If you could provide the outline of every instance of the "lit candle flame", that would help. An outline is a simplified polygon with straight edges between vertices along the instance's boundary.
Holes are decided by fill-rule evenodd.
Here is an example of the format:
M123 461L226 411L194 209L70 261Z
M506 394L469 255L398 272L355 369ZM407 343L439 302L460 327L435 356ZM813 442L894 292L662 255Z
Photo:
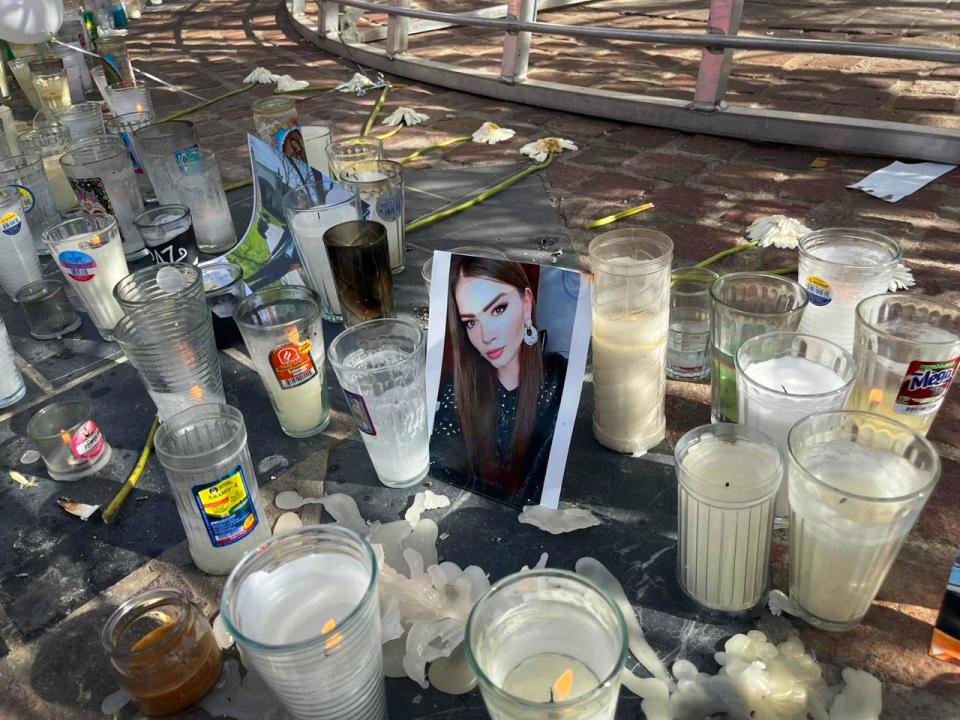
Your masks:
M64 446L69 447L72 445L72 436L70 432L66 430L61 428L59 432L62 442Z
M329 651L333 649L343 642L343 637L340 633L336 633L324 643L324 647L325 651ZM332 618L329 618L320 630L324 634L330 633L336 629L337 625L336 621Z
M135 107L136 112L143 112L144 110L142 104L138 102Z
M872 388L869 394L868 398L868 402L871 407L878 405L882 402L884 393L881 388Z
M286 329L286 336L291 344L299 344L300 340L300 336L297 328L293 326Z
M201 400L204 395L203 389L198 385L196 385L191 388L189 392L192 399L197 400Z
M551 702L561 702L568 698L573 688L574 674L572 669L567 668L558 678L551 689Z

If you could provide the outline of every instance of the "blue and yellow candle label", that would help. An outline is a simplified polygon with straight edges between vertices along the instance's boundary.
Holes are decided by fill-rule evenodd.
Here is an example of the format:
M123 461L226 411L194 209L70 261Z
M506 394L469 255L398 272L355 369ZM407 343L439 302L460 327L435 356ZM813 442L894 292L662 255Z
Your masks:
M810 303L815 306L824 306L830 303L832 299L832 288L829 282L816 276L809 276L805 284L805 289L807 290Z
M258 518L248 490L242 468L238 466L234 471L216 481L202 485L194 486L191 491L212 544L215 547L227 546L242 539L258 525Z
M15 236L19 233L22 227L22 221L18 214L14 212L8 212L0 216L0 230L4 235Z

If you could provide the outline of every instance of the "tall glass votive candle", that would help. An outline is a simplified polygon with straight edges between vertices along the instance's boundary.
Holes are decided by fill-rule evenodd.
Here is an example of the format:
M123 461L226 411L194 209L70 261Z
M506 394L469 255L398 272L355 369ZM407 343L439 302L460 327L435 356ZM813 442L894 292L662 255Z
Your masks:
M52 402L36 413L27 424L26 432L40 453L51 478L58 481L75 481L99 471L110 462L112 450L94 419L92 407L83 401Z
M668 236L654 230L628 229L608 232L595 237L589 247L590 263L594 278L593 297L593 362L594 396L593 430L595 438L603 445L619 452L641 454L662 441L665 435L665 368L669 318L670 266L674 244Z
M118 136L124 143L127 148L134 171L144 202L152 202L156 200L156 196L133 142L132 137L133 132L154 122L156 118L152 108L151 110L131 112L115 116L106 122L106 130L111 134Z
M8 61L8 65L17 82L34 111L40 111L43 109L33 83L32 75L28 63L25 59L17 58Z
M711 416L713 422L737 422L739 417L735 357L740 346L752 337L771 332L796 330L808 301L806 291L797 283L779 276L760 273L733 273L720 277L711 287Z
M56 121L68 129L70 133L71 143L77 143L83 140L105 134L105 128L102 110L100 104L95 102L83 102L58 111L52 114Z
M168 480L185 532L191 557L201 571L214 575L227 575L248 554L256 556L259 545L270 538L269 522L264 510L247 442L247 432L242 414L234 406L212 403L194 406L164 419L155 436L156 453Z
M378 138L359 137L350 137L335 141L326 148L330 172L333 177L340 178L340 173L343 167L360 162L383 160L383 144Z
M115 83L108 86L108 96L107 100L113 115L118 116L136 112L154 112L154 107L149 89L143 81L137 81L129 85Z
M341 171L341 181L347 189L358 192L361 203L361 218L381 223L387 230L391 272L398 273L404 269L404 245L405 239L403 166L396 162L377 160L354 163L343 167Z
M303 136L301 132L295 99L281 96L265 98L255 101L252 106L254 123L258 137L283 155L307 162Z
M44 231L42 238L67 281L73 288L103 338L109 341L113 339L113 329L124 313L113 295L113 288L128 272L116 220L110 215L95 214L71 219L52 226Z
M77 206L77 198L59 161L70 143L69 129L60 125L50 125L32 130L19 136L18 141L24 152L36 154L42 158L43 168L47 178L56 210L63 211Z
M135 218L134 223L156 264L173 263L197 264L200 260L192 227L192 221L189 208L184 205L159 205L146 210Z
M126 276L115 285L113 292L119 304L127 315L140 314L147 316L168 307L183 317L203 318L207 316L207 308L203 290L202 273L197 266L185 263L152 264Z
M58 59L33 60L29 63L29 67L34 88L43 111L51 115L61 109L69 107L72 103L67 75L62 60Z
M857 625L868 611L909 532L939 479L941 468L939 456L927 440L900 423L873 413L841 412L818 413L799 421L789 432L789 491L790 499L789 594L809 624L828 631L845 631Z
M853 356L841 347L822 338L796 333L769 333L750 339L739 348L735 358L739 419L740 423L765 434L786 454L788 432L797 421L814 413L842 409L857 374L857 368ZM778 493L776 503L776 519L788 520L788 482L784 481Z
M180 203L190 208L194 236L199 252L213 254L225 252L236 244L237 238L214 153L204 149L198 149L188 155L167 158L168 170L179 192Z
M809 233L800 240L798 280L808 293L810 298L799 327L801 332L826 338L849 351L853 351L856 307L861 300L886 291L894 272L902 257L901 249L895 241L880 234L864 230L845 228L828 228Z
M627 635L625 621L618 607L609 596L582 576L560 570L545 569L516 573L495 583L472 609L466 628L467 660L476 676L484 702L492 720L553 720L557 718L575 718L579 720L611 720L615 717L622 668L627 656Z
M324 365L325 353L318 295L313 290L300 286L279 286L249 295L238 306L234 317L242 335L249 354L260 376L284 433L292 437L308 437L320 432L329 424L330 412Z
M667 351L666 373L669 378L677 380L702 380L710 375L710 301L709 288L719 276L708 268L682 267L672 271L670 293L670 320Z
M221 615L227 629L242 650L245 662L250 664L282 702L289 715L296 720L342 720L346 718L387 720L378 593L378 562L369 543L353 531L334 525L306 527L278 535L244 558L227 579L221 598Z
M27 389L21 373L16 363L16 357L6 328L1 316L0 319L0 408L7 407L17 402L25 396Z
M21 305L30 327L30 335L38 340L58 339L80 327L81 320L66 296L63 283L55 279L44 279L25 285L17 292L16 301Z
M857 307L854 355L859 371L847 408L878 413L902 423L922 435L926 435L935 420L960 366L960 307L932 298L914 294L899 293L878 295L861 301Z
M199 147L198 137L194 124L188 121L180 120L159 124L147 125L133 131L132 136L135 149L155 192L158 202L162 205L181 204L179 190L170 171L166 158L182 159L190 158Z
M336 286L345 326L349 327L368 320L396 316L386 228L377 222L361 220L341 223L328 229L323 236Z
M33 236L26 218L22 203L22 197L18 189L10 187L0 187L0 285L12 300L16 301L16 295L21 287L41 279L41 270Z
M38 241L44 230L59 218L41 157L37 154L29 153L0 159L0 186L17 186L22 196L23 207L34 239L34 244L39 254L46 254L47 250L43 243Z
M125 256L131 260L149 255L133 221L144 209L143 202L125 144L117 137L103 135L72 144L61 158L60 162L77 196L80 206L85 212L113 215L117 220L121 234Z
M214 262L201 266L204 291L207 304L210 309L217 347L222 349L233 346L242 340L238 327L234 319L235 312L240 303L247 296L247 287L243 279L243 270L240 265L230 262Z
M324 125L301 125L307 161L309 165L327 178L331 175L328 156L326 150L332 142L332 134L330 128Z
M775 500L784 472L783 453L765 434L741 425L721 423L698 427L685 434L677 443L675 453L678 481L678 524L677 577L683 591L700 605L714 611L735 613L750 610L764 599L769 583L769 564Z
M380 481L388 487L402 488L415 484L427 475L429 468L429 441L426 409L424 335L414 323L401 319L380 319L359 324L338 335L330 345L329 357L342 389L347 407L354 419Z
M356 192L351 192L332 180L324 179L321 185L308 184L288 191L282 201L285 215L309 285L319 294L323 319L335 322L342 322L342 310L337 292L336 283L323 237L326 231L338 224L359 219L358 198Z

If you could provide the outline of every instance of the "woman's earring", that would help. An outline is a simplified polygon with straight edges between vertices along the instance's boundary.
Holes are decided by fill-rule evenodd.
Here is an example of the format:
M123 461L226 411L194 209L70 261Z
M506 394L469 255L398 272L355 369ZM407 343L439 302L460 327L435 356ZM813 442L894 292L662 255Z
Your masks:
M526 320L523 337L523 341L526 345L531 346L535 345L538 341L539 337L539 333L537 329L533 324L531 318Z

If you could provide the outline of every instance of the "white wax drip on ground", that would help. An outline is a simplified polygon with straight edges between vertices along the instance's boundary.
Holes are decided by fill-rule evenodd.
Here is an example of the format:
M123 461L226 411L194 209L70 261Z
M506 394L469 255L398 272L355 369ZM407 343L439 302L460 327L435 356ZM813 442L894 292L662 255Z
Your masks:
M450 506L450 500L448 496L435 494L429 489L415 494L412 504L405 513L404 518L412 524L415 525L419 522L424 511L439 509Z
M280 515L274 523L273 532L274 535L287 531L303 527L303 522L297 514L291 511L287 511Z
M540 505L529 505L524 507L518 517L520 523L529 524L552 534L561 534L600 525L601 521L588 510L580 508L555 509Z

